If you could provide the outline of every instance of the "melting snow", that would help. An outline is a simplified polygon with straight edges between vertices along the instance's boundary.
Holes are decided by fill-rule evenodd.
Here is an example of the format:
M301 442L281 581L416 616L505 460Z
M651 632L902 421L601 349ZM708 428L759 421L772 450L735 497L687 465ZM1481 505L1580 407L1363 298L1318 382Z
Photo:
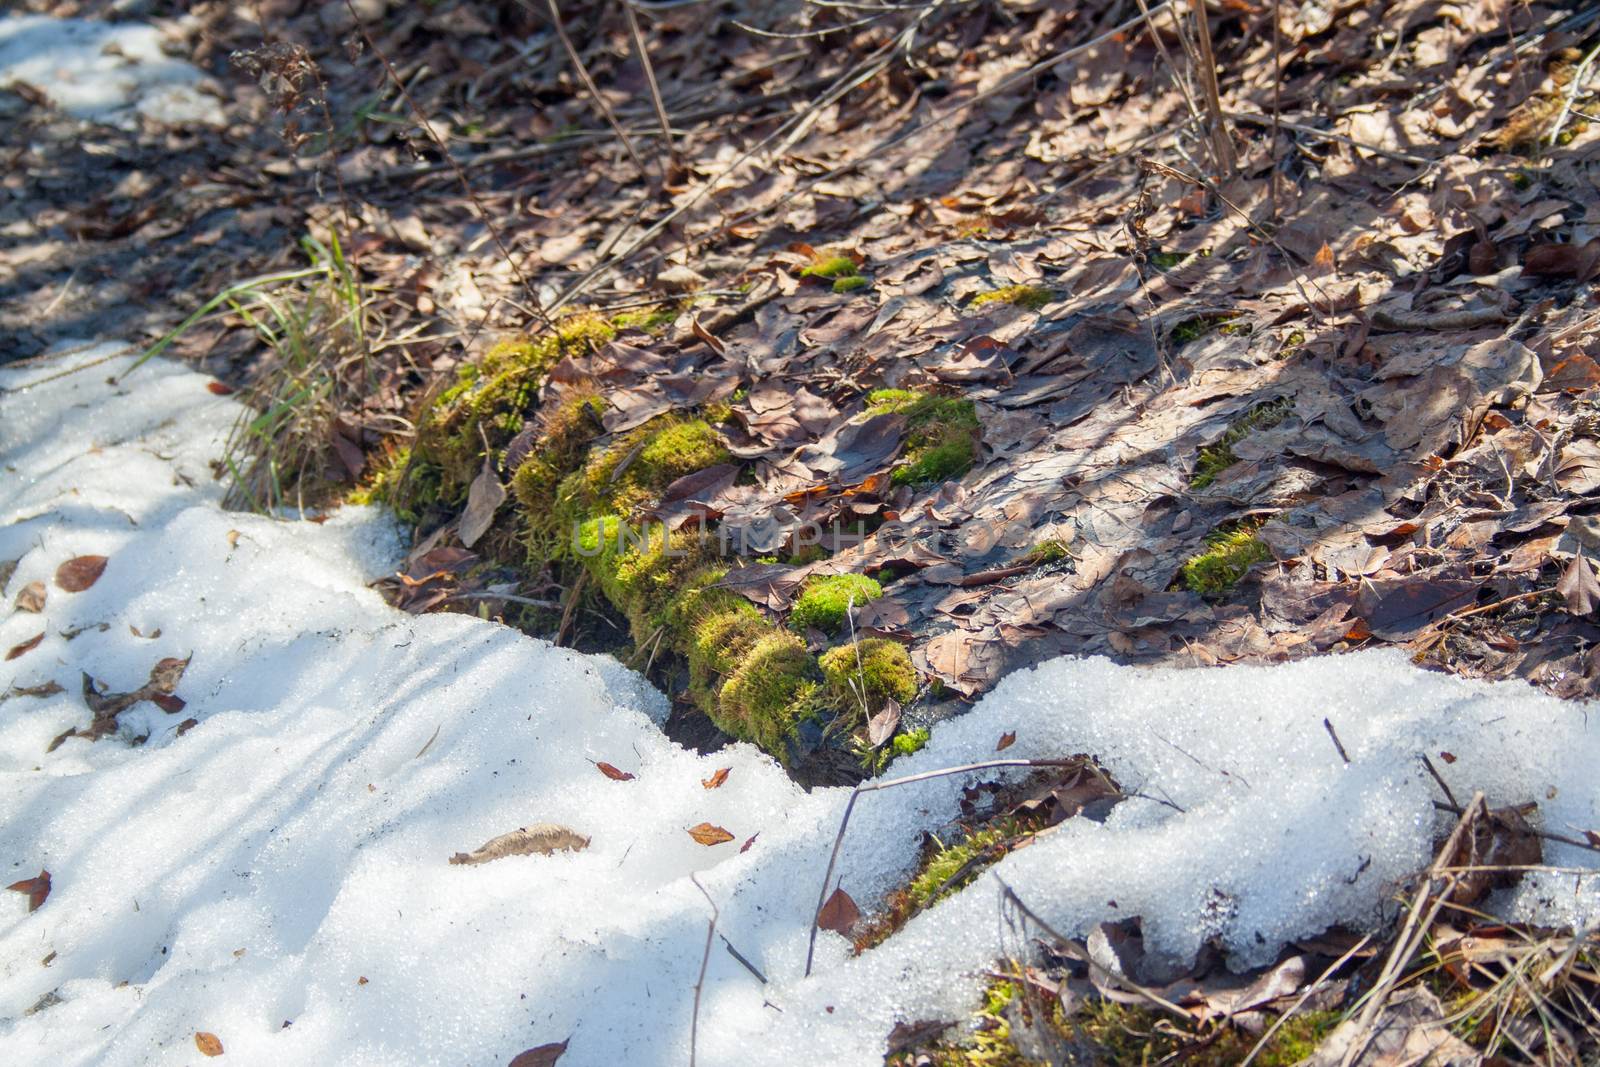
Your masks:
M56 106L77 117L130 125L134 113L167 123L217 123L222 120L216 103L197 91L203 75L195 66L164 54L160 31L151 25L54 18L41 15L0 17L0 87L8 87L20 80L44 92Z
M821 934L817 976L802 980L808 922L846 791L800 792L769 760L745 745L698 757L660 735L665 699L611 659L578 655L468 616L398 614L365 586L400 558L399 532L381 512L347 508L322 525L222 512L210 462L239 408L182 367L155 360L113 385L132 357L97 347L0 374L0 558L19 561L0 610L1 650L47 632L41 645L0 667L0 685L61 684L62 694L0 702L0 882L52 872L51 896L31 915L24 893L0 893L0 1045L15 1064L195 1063L197 1030L216 1034L230 1063L502 1064L527 1047L571 1038L563 1065L684 1064L709 908L688 877L695 873L721 908L719 931L770 980L765 986L715 942L698 1030L700 1064L879 1063L893 1020L962 1013L994 957L1015 945L997 920L1000 878L1063 931L1140 914L1153 947L1180 957L1216 936L1242 965L1267 960L1284 939L1378 920L1404 876L1427 862L1440 817L1418 753L1454 755L1444 772L1463 796L1480 787L1497 803L1538 800L1544 827L1571 833L1600 825L1600 745L1583 705L1563 704L1520 685L1489 686L1416 671L1396 655L1355 655L1266 668L1150 672L1066 658L1014 676L895 771L906 773L990 757L1002 732L1017 732L1007 757L1097 753L1124 785L1154 799L1125 800L1104 824L1067 822L859 959L836 934ZM911 867L919 834L951 820L962 781L952 778L862 797L839 865L844 887L865 906ZM54 736L87 722L80 671L120 691L139 687L158 658L191 656L176 716L144 703L123 715L123 735L44 751ZM449 856L535 822L560 822L593 839L588 850L452 867ZM1573 876L1547 875L1500 903L1509 913L1583 923L1596 913L1596 895ZM55 567L81 553L111 558L102 578L78 595L53 586ZM10 610L16 592L36 579L50 587L43 615ZM734 842L706 848L684 832L702 821L728 828ZM1591 864L1592 854L1551 846L1549 864ZM1342 764L1321 723L1331 719L1353 762ZM607 761L638 777L613 782L589 761ZM107 362L24 389L64 368L111 356ZM719 790L700 785L722 766L733 770Z

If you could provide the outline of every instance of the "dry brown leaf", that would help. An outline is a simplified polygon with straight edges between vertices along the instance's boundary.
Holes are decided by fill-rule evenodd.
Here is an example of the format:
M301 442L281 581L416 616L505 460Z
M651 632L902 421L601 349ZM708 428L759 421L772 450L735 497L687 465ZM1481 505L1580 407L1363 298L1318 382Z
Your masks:
M610 763L599 761L594 764L600 772L608 778L615 781L627 781L634 780L636 776L629 772L624 772Z
M731 771L731 767L719 768L712 776L701 781L703 788L709 790L721 787L726 781Z
M14 602L15 610L23 612L38 613L42 611L45 605L47 592L46 587L42 581L34 581L25 586L17 595Z
M223 1055L224 1051L221 1041L214 1033L199 1031L194 1034L194 1042L198 1050L207 1057L215 1057Z
M581 851L589 845L590 839L580 835L569 828L557 824L541 823L496 836L471 853L455 853L448 862L455 865L474 865L489 862L503 857L535 854L550 855L558 851Z
M108 562L108 557L97 555L86 555L73 558L60 565L55 574L55 583L61 590L74 593L86 590L95 584L104 571Z
M1593 566L1580 551L1575 554L1556 585L1556 590L1563 598L1568 613L1580 617L1591 615L1600 603L1600 577L1596 576Z
M995 751L1002 751L1014 744L1016 737L1015 731L1011 731L1003 734L997 743Z
M567 1049L570 1039L555 1043L549 1043L529 1049L515 1056L507 1067L553 1067Z
M5 656L6 661L14 660L37 647L42 641L45 636L45 632L41 632L35 636L18 644L10 649Z
M16 882L6 887L10 891L27 894L29 901L29 913L36 911L47 899L51 890L51 874L46 870L41 870L38 876Z
M504 486L493 472L486 457L483 467L469 488L467 503L460 520L459 535L462 545L469 549L485 534L492 524L496 512L508 495Z
M725 829L706 822L702 822L686 831L695 841L705 846L713 846L733 840L734 836Z
M882 709L868 722L868 739L872 748L876 749L885 744L894 733L899 724L903 710L897 700L889 698Z
M232 387L219 381L215 381L207 382L207 390L214 395L221 396L227 396L232 395L235 391Z
M851 930L861 917L861 912L851 897L841 888L837 888L818 912L816 923L819 928L832 931L849 938Z
M753 845L759 836L759 831L745 841L741 846L739 850L740 855L747 852Z

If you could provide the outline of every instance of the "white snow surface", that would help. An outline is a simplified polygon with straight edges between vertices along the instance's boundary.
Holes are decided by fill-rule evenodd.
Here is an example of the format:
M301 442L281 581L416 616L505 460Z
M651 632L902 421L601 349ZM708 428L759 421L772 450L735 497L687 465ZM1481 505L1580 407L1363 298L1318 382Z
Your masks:
M217 102L199 91L203 75L195 66L163 52L161 32L155 26L139 23L54 18L42 15L0 16L0 88L22 81L44 92L54 105L75 116L129 127L136 115L171 124L200 123L214 124L222 121Z
M1269 960L1284 939L1377 921L1405 877L1428 862L1441 817L1417 754L1430 752L1461 796L1482 788L1496 804L1538 800L1541 825L1569 833L1600 825L1600 746L1583 705L1563 704L1519 684L1482 685L1416 670L1397 655L1361 654L1268 667L1182 672L1064 658L1013 676L893 771L903 774L992 757L1001 733L1017 733L1005 756L1096 755L1135 797L1101 823L1070 820L857 959L839 935L820 934L816 975L802 979L809 919L847 790L803 791L748 745L697 756L662 737L663 697L610 659L576 654L466 615L405 616L366 587L398 562L399 532L382 512L349 507L322 524L222 512L210 462L239 408L183 367L155 360L111 384L133 360L102 346L0 373L0 561L20 559L0 606L0 650L47 632L42 645L0 666L0 686L59 682L65 693L0 702L0 882L52 873L50 898L30 915L24 893L0 893L0 1056L9 1065L197 1063L195 1032L215 1033L229 1062L253 1064L503 1064L528 1047L571 1038L562 1065L685 1064L709 910L692 873L722 909L717 930L771 981L764 986L714 941L697 1032L700 1064L878 1064L894 1020L958 1016L970 1008L984 969L1018 943L999 920L999 878L1063 932L1141 915L1149 947L1183 958L1215 936L1240 966ZM958 776L862 796L841 857L842 886L867 908L912 867L920 833L949 824L964 780ZM159 657L192 655L176 716L145 703L124 714L122 735L45 750L52 737L88 722L80 671L119 691L138 687ZM452 867L446 859L513 828L548 820L593 838L587 851ZM1588 880L1550 874L1498 902L1504 912L1558 923L1589 922L1598 909ZM111 558L98 583L75 595L53 585L56 566L83 553ZM43 615L10 610L16 592L36 579L50 587ZM702 821L728 828L735 841L705 848L684 831ZM1594 856L1556 845L1546 862L1588 866ZM608 761L638 778L613 782L589 761ZM1330 719L1352 760L1344 765L1323 728ZM720 767L733 768L720 790L701 786ZM82 372L24 386L109 354Z

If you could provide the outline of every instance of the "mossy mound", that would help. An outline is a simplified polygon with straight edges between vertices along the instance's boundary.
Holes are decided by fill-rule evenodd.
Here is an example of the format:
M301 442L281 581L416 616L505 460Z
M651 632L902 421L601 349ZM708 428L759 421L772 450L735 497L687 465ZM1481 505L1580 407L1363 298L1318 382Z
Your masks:
M868 638L851 645L844 645L828 650L819 659L819 666L835 699L843 705L864 703L869 713L875 712L891 698L903 705L911 702L917 694L917 677L908 652L899 642L883 638Z
M1273 558L1270 549L1258 536L1259 524L1247 524L1216 532L1206 538L1207 550L1186 561L1180 572L1180 583L1191 591L1204 596L1213 597L1225 595L1255 564Z
M850 611L882 596L882 586L875 579L854 573L811 577L790 611L790 625L799 630L812 627L831 634L837 633L844 627Z
M915 486L941 483L964 475L976 462L980 426L973 401L898 389L880 389L868 394L868 413L901 412L907 418L907 441L904 456L891 475L893 484Z

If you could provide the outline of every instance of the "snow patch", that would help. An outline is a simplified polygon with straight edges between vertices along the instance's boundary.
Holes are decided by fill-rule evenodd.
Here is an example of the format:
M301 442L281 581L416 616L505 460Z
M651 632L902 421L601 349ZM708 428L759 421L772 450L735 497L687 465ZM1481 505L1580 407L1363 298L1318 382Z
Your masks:
M164 53L161 32L151 25L54 18L42 15L0 16L0 88L22 81L44 92L55 106L79 118L99 120L128 128L137 114L167 124L203 123L220 125L223 120L217 102L199 91L203 75L195 66Z
M1480 787L1498 804L1537 799L1544 827L1570 833L1600 826L1600 743L1582 705L1564 704L1518 684L1484 685L1417 671L1396 654L1363 654L1261 668L1182 672L1062 659L1012 677L893 772L908 773L991 757L1001 733L1017 733L1005 756L1096 754L1130 791L1105 824L1067 822L858 959L837 934L820 934L816 976L802 979L809 919L847 790L799 791L770 760L746 745L699 757L662 737L665 698L609 658L579 655L463 615L404 616L366 587L400 559L399 531L382 512L349 507L321 525L223 512L210 464L239 409L181 366L156 360L126 375L133 357L102 346L0 374L0 562L19 560L0 607L34 579L51 587L44 613L0 615L0 649L47 632L39 647L0 667L0 686L60 683L62 694L0 702L0 872L3 883L51 871L51 897L32 915L22 893L0 893L0 1045L14 1064L195 1063L194 1032L209 1031L237 1063L496 1064L531 1046L572 1038L562 1065L683 1064L708 912L693 873L722 908L719 932L769 980L763 984L715 942L697 1031L700 1064L879 1063L894 1020L963 1015L993 958L1017 947L997 920L1001 878L1063 932L1140 914L1150 947L1183 958L1214 936L1240 965L1264 961L1285 938L1379 921L1401 879L1427 862L1441 817L1418 753L1452 753L1442 770L1463 796ZM845 889L868 906L912 867L919 835L953 819L963 780L951 777L861 798L838 867ZM120 691L140 686L156 659L189 655L179 715L143 703L123 715L121 736L45 750L53 736L88 722L80 671ZM449 856L536 821L562 823L593 839L588 850L452 867ZM1499 901L1507 914L1584 924L1597 916L1592 880L1546 874ZM88 552L111 560L92 589L68 595L50 581L61 561ZM684 831L702 821L728 828L735 842L704 848ZM1592 867L1592 854L1552 845L1547 863ZM1352 763L1342 763L1321 722L1333 722ZM638 777L613 782L590 761L606 761ZM722 766L733 770L719 790L700 785Z

